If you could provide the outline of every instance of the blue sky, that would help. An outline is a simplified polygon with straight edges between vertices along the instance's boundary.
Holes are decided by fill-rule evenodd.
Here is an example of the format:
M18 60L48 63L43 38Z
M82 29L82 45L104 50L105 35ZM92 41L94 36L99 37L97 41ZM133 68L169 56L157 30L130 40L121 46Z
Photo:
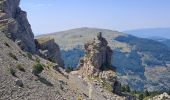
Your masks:
M36 35L54 32L61 31L74 28L85 27L93 27L102 28L121 31L143 28L169 27L170 27L170 0L21 0L21 6L23 10L27 11L29 21L35 34Z

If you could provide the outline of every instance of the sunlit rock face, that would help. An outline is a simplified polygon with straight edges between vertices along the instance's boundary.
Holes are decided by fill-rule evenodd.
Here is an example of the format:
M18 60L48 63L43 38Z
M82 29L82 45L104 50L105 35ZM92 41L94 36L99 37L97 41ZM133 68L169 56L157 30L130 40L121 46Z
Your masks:
M0 30L7 34L5 35L10 38L16 42L20 44L19 45L23 50L28 51L32 53L36 53L36 46L34 40L34 36L30 25L27 19L27 15L25 11L22 11L19 5L20 0L1 0L0 3Z
M108 45L108 43L105 38L102 37L102 33L100 31L97 35L97 36L93 41L87 42L84 46L86 53L86 55L82 58L80 59L80 63L79 65L80 71L79 71L81 76L83 77L87 77L96 78L96 76L99 80L98 80L99 84L101 81L99 81L100 79L101 79L111 86L111 88L114 88L111 91L115 93L120 93L120 85L118 81L117 80L116 73L112 67L112 62L111 64L112 58L112 53L113 53L111 49Z
M83 66L84 70L85 68L84 73L85 75L89 75L93 74L98 75L100 71L108 68L111 68L112 64L111 63L112 57L111 57L113 52L112 51L109 46L106 45L108 44L106 40L104 40L106 39L102 37L102 33L98 33L96 38L92 41L86 43L84 47L86 51L86 53L85 57L80 60L80 66Z

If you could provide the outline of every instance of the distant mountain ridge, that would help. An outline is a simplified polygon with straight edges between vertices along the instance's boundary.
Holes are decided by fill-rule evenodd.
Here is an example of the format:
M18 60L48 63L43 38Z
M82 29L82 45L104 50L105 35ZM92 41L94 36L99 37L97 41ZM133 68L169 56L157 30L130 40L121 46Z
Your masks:
M112 49L114 53L113 54L113 61L112 59L113 66L115 66L119 75L118 76L119 80L124 84L129 84L131 88L135 89L136 90L143 90L147 89L150 91L165 91L170 89L170 56L169 58L170 52L170 48L164 44L150 39L139 38L134 36L115 31L105 29L91 28L76 28L78 29L74 29L45 35L42 35L36 38L45 37L49 37L54 38L61 48L62 52L62 57L64 60L66 67L69 66L76 67L79 62L79 60L85 53L83 48L84 44L85 43L89 40L94 38L98 32L102 32L104 37L107 39L109 45ZM156 78L154 77L157 76Z
M124 33L130 34L138 37L151 39L162 43L165 44L170 47L170 28L150 28L146 29L142 29L130 30L124 31Z
M161 37L148 37L148 39L151 39L162 43L170 47L170 39L168 39Z
M147 28L143 29L137 29L124 31L122 32L129 34L139 37L144 38L153 37L157 36L155 37L161 37L165 38L170 39L170 28Z

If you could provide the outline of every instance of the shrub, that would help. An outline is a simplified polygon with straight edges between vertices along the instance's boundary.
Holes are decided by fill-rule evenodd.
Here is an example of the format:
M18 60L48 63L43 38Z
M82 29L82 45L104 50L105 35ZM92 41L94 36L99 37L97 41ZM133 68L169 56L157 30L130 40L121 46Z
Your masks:
M32 60L32 54L28 52L27 53L27 57Z
M21 64L17 64L16 68L17 66L17 70L18 69L21 71L25 72L25 70L22 66Z
M122 85L121 87L121 91L124 92L129 92L130 94L131 90L130 88L129 85Z
M10 52L9 55L11 57L16 60L18 60L18 59L14 54Z
M139 93L139 100L143 100L144 98L144 96L142 92L140 95Z
M16 77L16 71L12 68L10 68L10 71L11 75L12 75Z
M33 67L33 73L36 75L40 74L44 69L44 65L40 63L36 63Z
M65 72L70 73L72 70L73 72L73 67L66 67Z
M121 90L122 92L126 92L126 87L125 86L121 86Z
M36 56L36 62L39 63L40 63L40 59Z
M49 61L55 63L55 61L56 63L55 58L51 57L52 58L48 58Z
M127 88L127 92L131 92L131 90L128 84L126 87Z
M150 93L146 90L144 93L144 95L145 97L150 96Z

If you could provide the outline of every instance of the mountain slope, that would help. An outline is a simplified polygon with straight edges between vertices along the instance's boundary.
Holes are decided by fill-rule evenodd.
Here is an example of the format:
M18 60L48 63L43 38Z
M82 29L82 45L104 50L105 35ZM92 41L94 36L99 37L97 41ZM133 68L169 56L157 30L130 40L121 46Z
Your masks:
M170 39L159 37L148 37L148 39L154 40L162 43L170 47Z
M102 32L104 37L106 37L110 47L114 50L113 58L112 62L115 67L117 68L117 72L119 73L119 80L124 84L129 84L133 89L140 90L148 89L148 90L152 91L159 90L157 91L165 90L169 90L170 88L170 75L169 77L170 71L170 57L167 55L170 55L170 48L163 44L152 40L139 38L133 36L110 30L93 28L77 28L79 29L74 29L66 31L49 34L37 37L37 38L42 37L48 37L55 38L55 41L60 45L62 52L62 56L65 62L65 65L68 66L76 67L79 61L79 58L83 56L84 55L83 44L89 40L89 39L93 39L98 32ZM156 78L153 76L157 76Z

